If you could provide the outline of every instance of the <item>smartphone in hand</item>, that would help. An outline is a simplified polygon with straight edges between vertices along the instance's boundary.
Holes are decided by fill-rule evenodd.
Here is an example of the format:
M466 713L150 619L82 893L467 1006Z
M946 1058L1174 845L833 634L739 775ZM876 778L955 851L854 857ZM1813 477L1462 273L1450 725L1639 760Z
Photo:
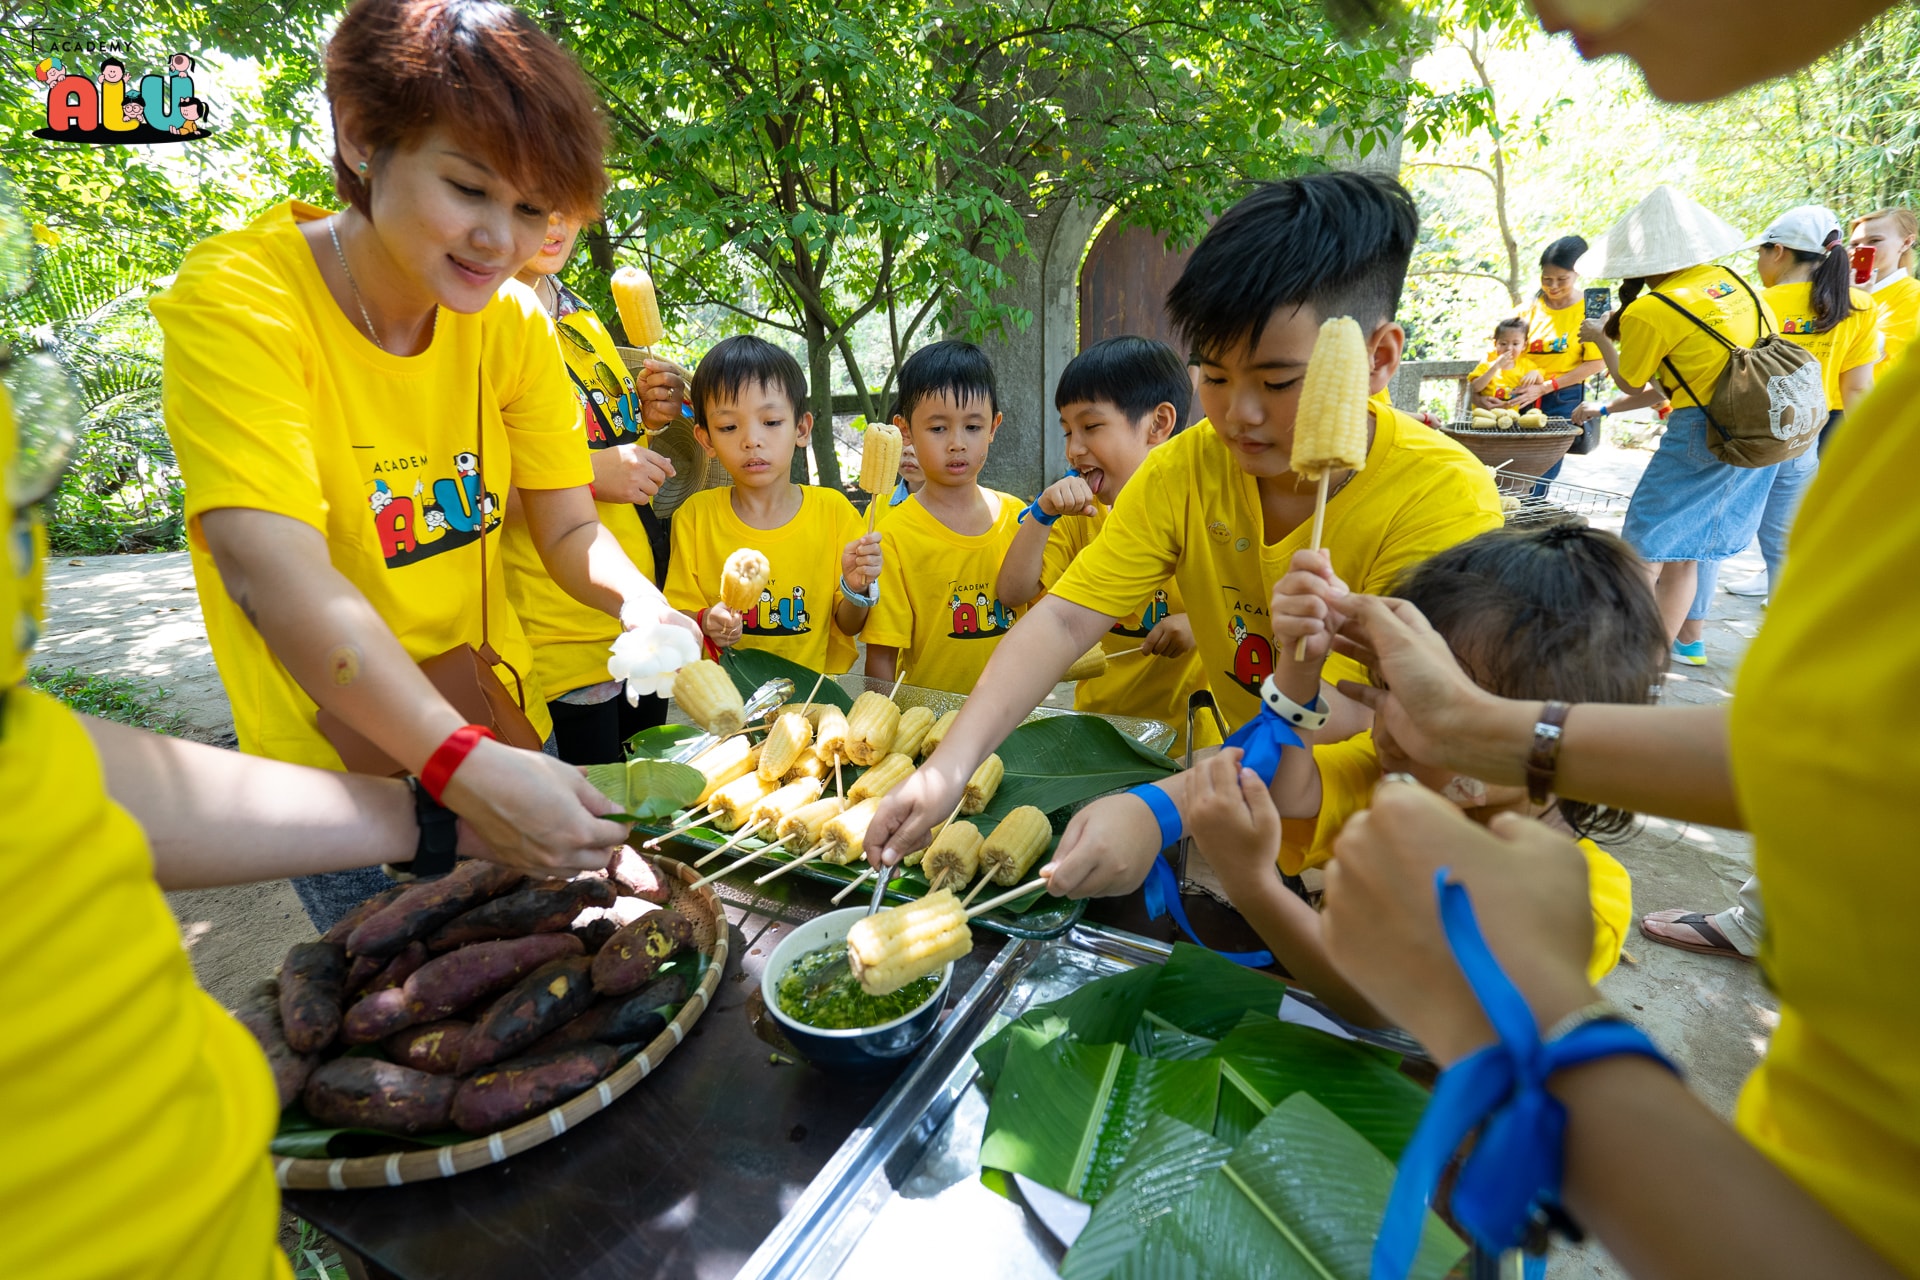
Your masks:
M1610 290L1604 287L1589 287L1583 291L1585 314L1586 318L1603 320L1610 314L1612 307Z
M1865 286L1871 282L1874 272L1875 250L1873 246L1859 246L1852 249L1851 254L1852 281L1855 286Z

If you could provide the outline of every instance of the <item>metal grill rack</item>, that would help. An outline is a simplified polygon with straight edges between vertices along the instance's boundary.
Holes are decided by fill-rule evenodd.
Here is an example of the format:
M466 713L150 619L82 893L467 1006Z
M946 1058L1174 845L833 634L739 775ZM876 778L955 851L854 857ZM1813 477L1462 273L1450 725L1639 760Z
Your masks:
M1520 506L1506 510L1505 521L1509 527L1541 525L1570 519L1618 532L1631 495L1507 470L1494 472L1497 487L1503 499L1516 498Z

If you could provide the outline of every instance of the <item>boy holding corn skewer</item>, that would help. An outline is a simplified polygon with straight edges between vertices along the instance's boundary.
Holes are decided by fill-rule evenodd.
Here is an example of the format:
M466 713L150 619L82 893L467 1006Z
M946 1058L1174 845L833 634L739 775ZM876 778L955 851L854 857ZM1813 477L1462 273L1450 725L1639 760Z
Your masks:
M1393 318L1419 223L1412 199L1395 180L1377 175L1326 172L1265 186L1230 209L1199 243L1167 304L1200 368L1199 396L1208 418L1153 451L1121 494L1100 538L1080 555L1003 645L944 739L915 776L886 798L869 831L868 850L890 863L925 842L928 827L948 810L973 768L1043 698L1064 668L1113 624L1112 601L1136 601L1171 576L1183 592L1206 679L1230 725L1242 724L1259 712L1261 683L1275 666L1268 612L1274 586L1311 535L1318 487L1289 466L1301 381L1323 320L1351 315L1361 329L1376 398L1396 372L1406 335ZM1409 565L1502 522L1498 496L1486 471L1465 449L1377 399L1370 400L1365 467L1329 475L1324 541L1343 587L1379 594ZM1049 873L1054 893L1073 896L1128 892L1140 884L1159 849L1158 823L1140 798L1116 795L1087 807L1069 824ZM1321 740L1339 740L1365 727L1366 713L1332 691L1331 680L1365 678L1357 665L1337 656L1313 712L1329 714Z
M855 638L867 624L882 568L881 542L842 493L791 480L794 453L809 439L814 421L804 409L807 391L804 375L792 355L755 336L735 336L717 343L696 368L690 393L696 437L709 456L719 458L733 485L695 493L673 517L674 552L665 589L668 599L698 618L711 650L739 646L768 650L818 672L844 672L854 664ZM743 580L760 584L754 600L728 599L730 590Z

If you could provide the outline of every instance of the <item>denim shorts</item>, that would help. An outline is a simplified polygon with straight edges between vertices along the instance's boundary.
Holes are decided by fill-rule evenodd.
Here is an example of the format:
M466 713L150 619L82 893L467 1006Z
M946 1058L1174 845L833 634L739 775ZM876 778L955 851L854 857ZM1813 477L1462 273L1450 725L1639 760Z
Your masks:
M1622 530L1624 538L1650 563L1724 559L1744 549L1757 533L1777 467L1739 468L1715 458L1708 447L1710 427L1704 411L1692 406L1674 410L1668 420L1665 434L1632 495Z

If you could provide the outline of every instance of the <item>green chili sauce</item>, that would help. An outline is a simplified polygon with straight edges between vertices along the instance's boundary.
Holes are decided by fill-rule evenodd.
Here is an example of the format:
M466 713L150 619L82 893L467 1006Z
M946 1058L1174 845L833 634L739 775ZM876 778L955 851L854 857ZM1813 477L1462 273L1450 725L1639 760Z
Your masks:
M845 967L846 944L836 943L804 954L790 966L777 982L776 995L780 1011L803 1025L832 1030L865 1028L892 1021L913 1011L930 999L941 984L940 972L916 980L885 996L869 996ZM841 976L819 992L809 995L807 990L810 978L828 966L840 966Z

